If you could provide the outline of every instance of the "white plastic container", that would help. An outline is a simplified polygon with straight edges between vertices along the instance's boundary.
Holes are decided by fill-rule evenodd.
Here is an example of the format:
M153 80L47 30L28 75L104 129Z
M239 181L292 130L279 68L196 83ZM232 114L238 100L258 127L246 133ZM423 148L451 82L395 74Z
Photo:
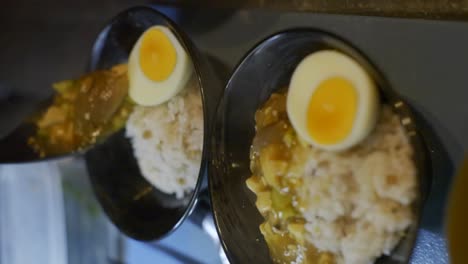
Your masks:
M62 187L58 168L56 162L43 162L39 163L16 165L0 165L0 264L23 264L27 263L48 264L67 264L67 247Z

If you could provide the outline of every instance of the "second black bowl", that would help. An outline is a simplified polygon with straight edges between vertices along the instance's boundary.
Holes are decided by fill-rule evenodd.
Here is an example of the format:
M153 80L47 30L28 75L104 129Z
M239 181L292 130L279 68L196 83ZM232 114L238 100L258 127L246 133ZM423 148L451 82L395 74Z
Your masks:
M198 180L194 190L182 199L176 199L175 195L171 195L161 192L151 184L142 176L129 139L125 137L125 131L121 131L111 136L103 142L90 149L85 156L91 183L100 204L105 212L116 226L126 234L136 239L145 240L158 239L176 229L188 216L195 206L202 183L206 174L210 134L210 126L217 101L222 90L217 77L213 72L207 58L203 56L186 35L166 16L149 7L135 7L127 10L118 15L105 27L96 40L91 57L90 70L103 69L109 68L116 64L126 62L133 46L144 31L154 25L161 25L170 28L191 58L200 89L203 104L204 136L202 160Z

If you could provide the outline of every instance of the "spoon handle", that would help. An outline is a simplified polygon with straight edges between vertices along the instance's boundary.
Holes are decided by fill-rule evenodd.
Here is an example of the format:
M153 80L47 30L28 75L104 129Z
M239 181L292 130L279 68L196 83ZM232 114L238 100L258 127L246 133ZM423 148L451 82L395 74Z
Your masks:
M15 130L32 111L37 103L31 98L26 97L16 92L14 88L10 86L0 82L0 139L2 139Z

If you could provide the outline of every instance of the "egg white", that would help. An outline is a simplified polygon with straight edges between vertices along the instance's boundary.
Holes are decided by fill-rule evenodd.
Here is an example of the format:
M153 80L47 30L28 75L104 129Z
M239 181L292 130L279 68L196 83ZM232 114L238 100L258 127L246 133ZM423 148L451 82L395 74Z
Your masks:
M345 150L357 144L367 137L375 126L379 111L379 98L377 89L374 82L364 69L353 59L339 52L331 50L323 50L311 54L304 58L298 65L293 74L291 79L287 97L287 112L291 123L299 136L308 143L320 148L333 151L340 151ZM339 142L332 144L322 144L316 141L309 133L307 127L307 110L312 96L321 82L334 77L341 77L352 83L357 93L357 106L355 118L351 131L345 139Z
M158 105L165 102L171 98L184 88L193 73L193 66L189 56L176 37L167 27L161 26L154 26L151 28L156 28L162 31L169 39L176 52L176 62L174 70L166 80L162 81L154 81L150 79L144 74L139 61L141 44L144 34L142 34L134 46L131 52L128 63L129 91L130 97L138 104L145 106L151 106Z

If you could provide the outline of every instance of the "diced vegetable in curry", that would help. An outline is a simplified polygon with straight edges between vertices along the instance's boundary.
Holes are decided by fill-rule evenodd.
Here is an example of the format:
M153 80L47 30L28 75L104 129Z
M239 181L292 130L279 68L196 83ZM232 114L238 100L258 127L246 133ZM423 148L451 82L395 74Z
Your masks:
M43 115L33 121L37 127L37 133L29 139L28 143L41 157L64 154L86 148L99 140L123 127L132 109L132 103L127 96L128 92L127 65L118 65L108 70L95 71L75 80L62 81L53 85L56 92L53 102Z
M301 155L292 155L298 151L292 151L299 143L295 133L288 120L286 112L286 94L273 94L263 107L257 111L255 116L256 124L256 133L251 150L251 170L253 174L246 182L247 186L257 195L256 205L260 213L264 216L265 220L259 227L268 245L272 259L276 263L317 263L321 264L334 263L333 255L326 252L319 252L309 243L304 239L305 229L305 222L300 213L303 208L303 203L295 192L296 188L302 184L299 172L294 174L295 159L300 159Z

